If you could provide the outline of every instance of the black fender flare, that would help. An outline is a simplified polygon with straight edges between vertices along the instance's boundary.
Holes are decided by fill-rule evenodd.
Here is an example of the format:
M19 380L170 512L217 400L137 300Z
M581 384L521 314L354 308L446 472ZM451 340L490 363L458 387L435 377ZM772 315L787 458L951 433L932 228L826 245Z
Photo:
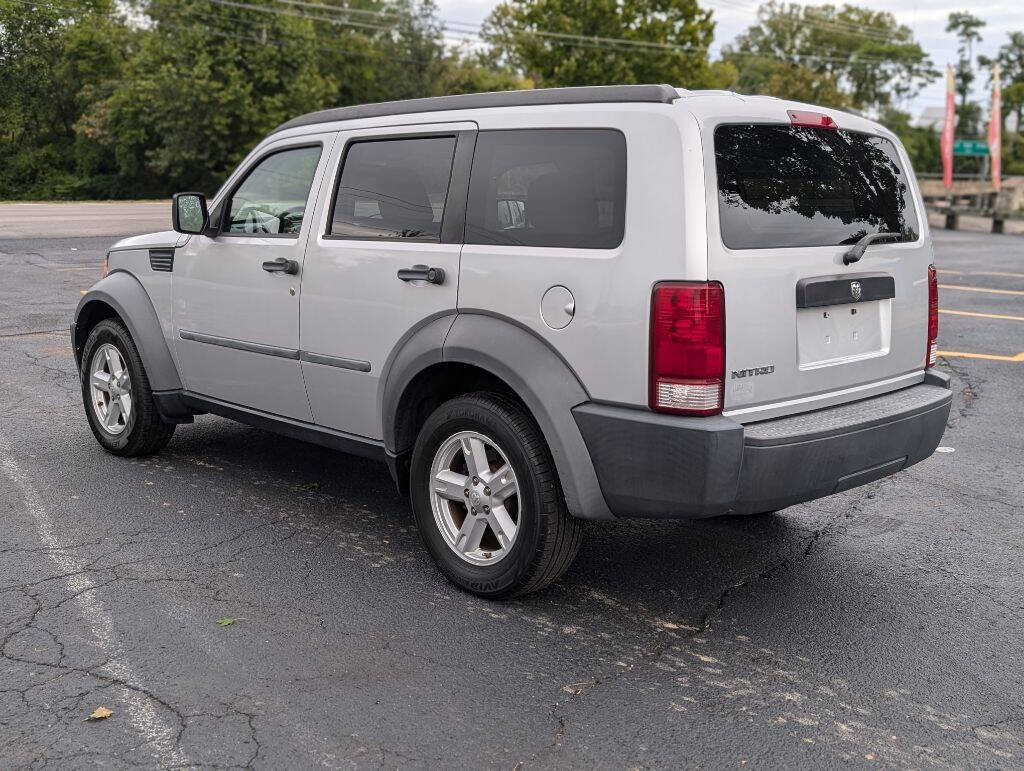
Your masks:
M398 446L398 415L400 402L409 385L415 377L426 369L443 361L443 347L445 339L457 315L453 311L427 320L406 335L399 342L394 352L384 366L378 400L378 407L382 425L382 436L386 452L391 456L409 448Z
M572 414L572 408L589 400L589 395L569 365L544 341L533 332L511 320L480 313L460 313L453 318L449 316L431 322L410 338L391 363L384 385L381 403L384 442L389 454L406 449L396 447L396 412L405 389L418 373L430 366L444 362L467 364L482 369L506 383L527 407L538 424L551 452L569 512L575 516L587 519L614 519L600 488L591 458Z
M136 277L125 271L112 272L96 284L82 297L76 309L72 329L72 341L77 364L81 367L81 346L79 341L84 342L84 336L79 332L82 322L88 322L96 303L107 305L117 314L127 327L138 349L154 392L180 390L183 386L163 333L159 319L148 293Z

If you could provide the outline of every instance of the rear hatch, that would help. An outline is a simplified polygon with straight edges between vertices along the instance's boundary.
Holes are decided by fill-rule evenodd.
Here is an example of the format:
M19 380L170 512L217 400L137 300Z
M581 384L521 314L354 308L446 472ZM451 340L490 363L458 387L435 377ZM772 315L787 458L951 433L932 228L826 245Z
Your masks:
M708 278L723 283L726 303L726 365L725 412L746 423L860 399L913 384L923 379L928 317L927 267L932 258L919 199L904 151L874 123L847 114L822 110L809 114L806 107L763 98L719 98L688 105L700 124L707 186ZM866 236L879 233L894 234L871 242L858 261L846 266L843 257Z

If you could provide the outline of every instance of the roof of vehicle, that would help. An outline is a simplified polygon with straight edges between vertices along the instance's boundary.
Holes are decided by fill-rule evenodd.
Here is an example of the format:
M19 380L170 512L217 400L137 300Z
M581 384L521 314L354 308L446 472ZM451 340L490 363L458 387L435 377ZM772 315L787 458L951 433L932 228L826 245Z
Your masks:
M358 105L329 109L306 114L292 119L278 126L273 133L297 127L322 123L407 114L467 109L565 104L609 103L670 103L680 98L679 90L667 85L619 85L615 86L592 86L505 91L432 97Z
M679 93L682 104L700 121L709 120L715 122L724 119L728 121L790 121L787 110L802 110L827 115L833 118L841 129L877 134L895 140L895 135L882 124L854 111L784 99L768 95L751 95L721 90L688 90L680 89Z

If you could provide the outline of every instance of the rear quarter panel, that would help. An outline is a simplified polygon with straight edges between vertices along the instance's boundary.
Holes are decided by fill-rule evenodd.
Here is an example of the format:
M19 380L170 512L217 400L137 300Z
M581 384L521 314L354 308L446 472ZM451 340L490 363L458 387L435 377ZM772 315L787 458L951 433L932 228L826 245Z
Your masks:
M625 134L627 186L624 239L616 249L581 249L465 244L460 263L459 312L481 312L511 320L546 341L574 371L592 399L622 404L647 405L649 301L653 284L660 280L705 277L706 249L703 245L703 202L697 218L686 217L684 172L691 167L696 179L701 179L699 146L684 142L679 110L673 105L561 106L548 109L482 111L476 116L481 130L541 128L612 128ZM541 299L549 288L561 285L572 291L576 314L565 329L551 329L541 317Z

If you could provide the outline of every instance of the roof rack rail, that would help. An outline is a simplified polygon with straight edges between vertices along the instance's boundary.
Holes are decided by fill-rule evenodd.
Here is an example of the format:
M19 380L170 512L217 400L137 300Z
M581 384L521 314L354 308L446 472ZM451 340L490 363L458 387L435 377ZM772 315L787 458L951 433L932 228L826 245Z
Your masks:
M680 98L676 89L667 85L616 85L612 86L592 86L505 91L432 97L358 105L329 109L302 115L279 125L272 133L298 127L323 123L406 114L486 108L567 104L612 103L670 103Z

